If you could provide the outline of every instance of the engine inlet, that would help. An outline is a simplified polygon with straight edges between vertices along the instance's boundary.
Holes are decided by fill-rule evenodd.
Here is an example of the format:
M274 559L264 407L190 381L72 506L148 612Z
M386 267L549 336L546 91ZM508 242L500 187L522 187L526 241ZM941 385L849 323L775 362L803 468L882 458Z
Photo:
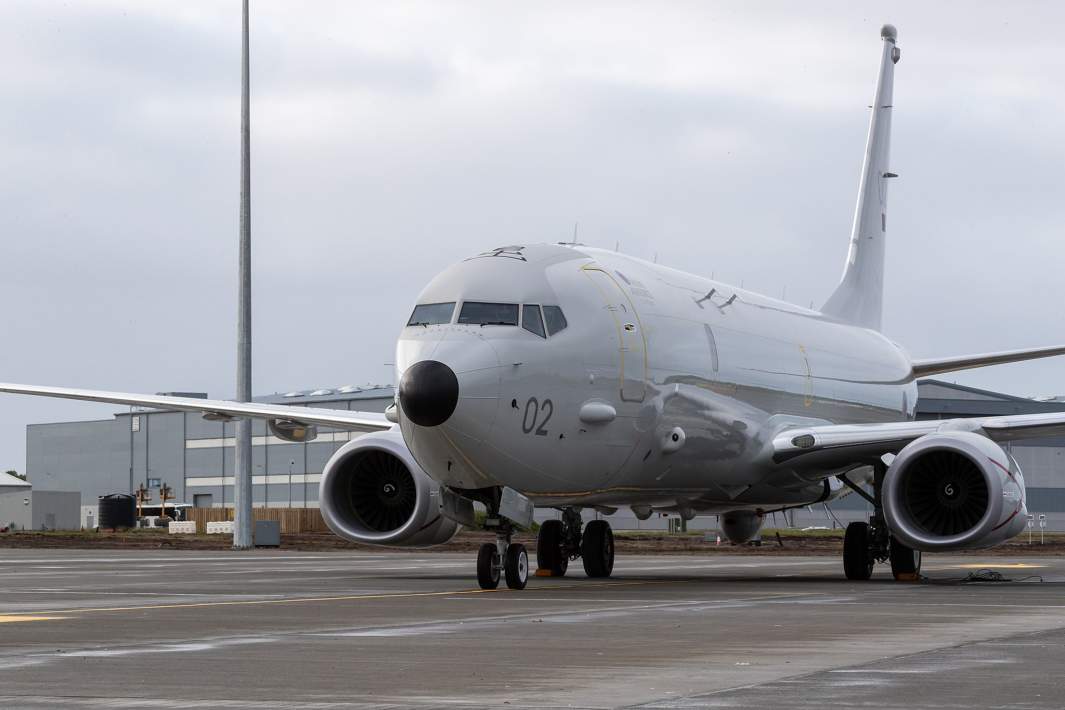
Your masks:
M402 461L387 452L371 449L345 462L348 475L348 503L352 512L367 528L379 532L387 532L398 529L406 523L414 513L417 500L417 491L412 475Z
M942 536L958 535L974 528L981 520L988 508L989 492L986 480L982 472L968 457L949 450L929 451L911 463L900 483L903 500L912 522L925 533Z

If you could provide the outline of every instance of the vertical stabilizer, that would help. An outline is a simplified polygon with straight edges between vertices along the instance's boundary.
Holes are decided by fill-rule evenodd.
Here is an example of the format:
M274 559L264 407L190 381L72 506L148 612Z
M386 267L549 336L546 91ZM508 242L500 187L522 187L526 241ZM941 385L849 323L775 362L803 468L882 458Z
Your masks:
M881 31L883 44L880 68L872 109L866 149L860 181L849 250L841 282L822 309L824 313L861 326L878 330L881 326L886 227L887 182L895 176L888 168L893 90L894 66L899 60L900 52L896 45L897 31L892 25L885 25Z

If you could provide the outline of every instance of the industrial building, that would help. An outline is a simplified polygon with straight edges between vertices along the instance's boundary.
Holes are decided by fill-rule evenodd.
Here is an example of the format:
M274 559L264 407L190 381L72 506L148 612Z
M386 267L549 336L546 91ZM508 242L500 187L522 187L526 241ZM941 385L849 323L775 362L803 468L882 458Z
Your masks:
M74 529L86 525L81 520L79 509L81 494L75 491L33 490L32 484L8 473L0 473L0 530L51 530ZM92 527L91 519L87 526Z
M27 426L27 474L36 491L81 491L81 525L92 526L99 495L130 493L144 485L156 501L162 484L171 487L176 502L201 507L232 507L235 424L205 420L199 413L133 409L118 412L106 420L36 424ZM318 482L326 462L341 445L360 434L321 428L318 438L307 444L290 443L269 434L264 421L253 422L253 500L256 507L317 507ZM919 382L918 419L929 419L1065 411L1065 402L1023 398L935 380ZM1048 529L1065 530L1065 436L1016 442L1007 446L1020 465L1027 483L1029 513L1047 515ZM270 395L256 401L328 408L381 412L394 400L392 387L346 387ZM853 494L827 506L818 505L787 512L787 524L830 527L869 516L868 503ZM669 520L659 516L640 522L626 509L608 517L615 528L666 528ZM717 527L714 516L692 520L689 529Z

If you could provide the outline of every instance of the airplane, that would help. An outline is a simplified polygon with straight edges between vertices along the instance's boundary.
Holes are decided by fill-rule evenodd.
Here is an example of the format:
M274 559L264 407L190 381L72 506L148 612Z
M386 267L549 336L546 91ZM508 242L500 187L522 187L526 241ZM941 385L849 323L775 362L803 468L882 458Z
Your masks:
M869 500L874 512L868 522L850 522L844 535L843 568L848 580L869 580L875 564L888 562L895 579L911 579L920 574L922 553L991 546L1018 534L1026 525L1025 479L1003 441L1065 433L1065 413L914 421L918 377L1064 354L1063 346L934 359L915 359L881 332L887 187L894 174L888 164L894 69L900 57L895 27L883 26L881 57L850 243L842 279L819 312L630 256L574 243L513 245L485 251L446 269L424 287L396 345L397 398L384 414L0 383L3 392L199 412L212 419L264 418L273 434L290 442L312 441L320 425L365 433L339 448L322 471L319 504L325 522L340 538L383 546L428 546L449 541L462 526L481 526L497 537L479 549L476 568L479 587L523 589L530 575L528 550L511 535L532 523L535 508L556 508L562 516L542 523L536 540L537 574L560 577L579 558L589 578L609 577L614 566L614 537L607 520L582 521L582 509L610 513L626 505L642 520L657 512L719 515L723 534L735 544L751 540L768 513L830 501L850 491ZM482 523L474 516L477 502L487 511Z

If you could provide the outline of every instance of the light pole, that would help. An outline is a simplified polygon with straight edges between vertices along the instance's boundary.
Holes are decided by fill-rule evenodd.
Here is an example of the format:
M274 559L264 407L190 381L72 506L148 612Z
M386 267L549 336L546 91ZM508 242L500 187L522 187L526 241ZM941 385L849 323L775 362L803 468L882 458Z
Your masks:
M242 1L241 134L240 220L237 386L237 401L251 402L251 303L250 172L249 8L248 0ZM252 454L251 421L245 417L236 420L234 504L235 514L233 549L248 549L252 547Z
M289 465L288 478L288 508L291 509L292 507L292 473L295 462L295 459L290 459Z

